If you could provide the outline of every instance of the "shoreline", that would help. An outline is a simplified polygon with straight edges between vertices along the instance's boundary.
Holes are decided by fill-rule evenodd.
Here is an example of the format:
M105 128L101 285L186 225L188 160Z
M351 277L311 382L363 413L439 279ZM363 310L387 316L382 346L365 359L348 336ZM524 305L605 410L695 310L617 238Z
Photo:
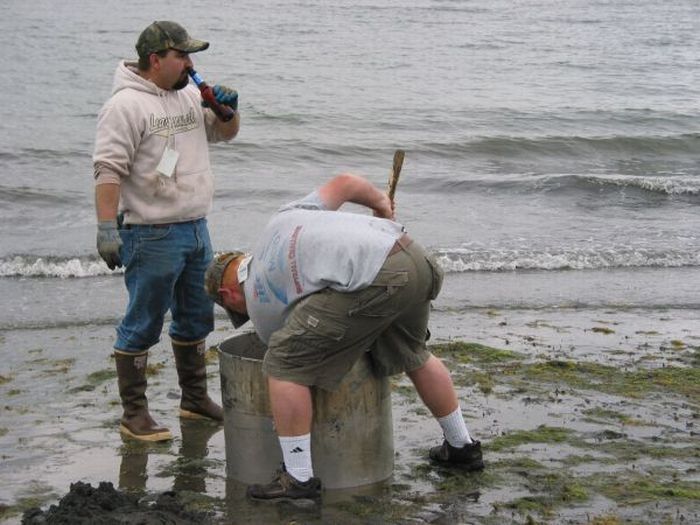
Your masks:
M686 450L700 433L700 394L680 383L634 384L637 371L697 371L700 366L700 328L696 309L612 310L608 308L515 310L438 310L432 315L430 345L447 363L454 376L470 432L483 442L488 467L483 475L457 477L427 466L423 457L428 447L440 442L439 428L419 402L403 375L391 380L396 458L389 500L402 502L408 517L422 516L423 522L446 523L458 518L477 523L523 522L528 515L547 523L576 523L587 516L621 516L640 520L700 516L700 476L697 457ZM10 330L0 331L0 347L5 360L0 368L0 392L4 398L0 438L3 454L0 477L1 524L18 523L17 511L32 505L46 508L64 494L72 482L112 481L115 487L152 494L180 487L191 504L213 510L221 519L231 516L253 523L257 512L226 482L224 433L218 429L188 430L177 418L179 391L166 336L150 353L156 374L149 379L149 401L158 422L170 427L176 437L170 444L142 447L121 439L116 427L120 411L110 356L113 325L60 328ZM368 508L329 505L324 516L360 516L370 511L390 522L393 515L385 493ZM634 489L651 474L668 487L681 483L665 497ZM638 496L636 503L615 495L612 477L631 480L625 489ZM208 365L210 391L215 399L221 396L216 359ZM208 343L213 347L234 333L219 321ZM549 496L542 495L542 480L550 480ZM631 391L611 388L629 380Z

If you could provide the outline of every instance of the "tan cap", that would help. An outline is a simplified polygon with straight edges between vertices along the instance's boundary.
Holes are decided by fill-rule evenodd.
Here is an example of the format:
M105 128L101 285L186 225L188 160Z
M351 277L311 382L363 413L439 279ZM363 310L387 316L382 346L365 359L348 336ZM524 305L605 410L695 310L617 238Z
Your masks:
M235 328L239 327L246 323L249 319L248 315L232 311L224 306L222 299L218 291L221 287L222 282L225 270L229 264L238 258L246 255L244 252L236 251L219 254L216 256L207 269L205 273L205 290L212 300L222 307L227 313Z

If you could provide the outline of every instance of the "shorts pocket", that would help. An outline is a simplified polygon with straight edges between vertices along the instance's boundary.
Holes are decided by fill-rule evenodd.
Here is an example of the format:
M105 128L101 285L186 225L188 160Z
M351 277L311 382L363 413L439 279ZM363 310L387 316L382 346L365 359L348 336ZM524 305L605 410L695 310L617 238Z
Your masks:
M391 271L381 270L371 285L365 289L355 292L356 300L354 304L348 311L348 316L351 317L357 316L378 317L389 316L398 313L400 306L396 304L393 300L399 290L407 285L408 281L408 273L404 271Z
M345 336L347 327L343 324L334 319L318 314L310 308L301 308L296 312L292 313L286 325L272 335L269 348L289 365L298 366L312 365L320 362L328 354L334 351Z
M441 290L444 278L444 271L438 263L433 255L427 255L426 259L431 270L432 276L432 285L431 290L429 295L429 299L432 300L436 298Z

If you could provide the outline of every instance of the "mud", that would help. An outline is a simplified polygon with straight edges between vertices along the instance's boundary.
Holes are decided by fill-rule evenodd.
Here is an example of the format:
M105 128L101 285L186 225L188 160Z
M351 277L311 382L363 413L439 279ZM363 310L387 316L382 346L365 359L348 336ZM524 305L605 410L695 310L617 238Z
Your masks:
M148 398L157 421L170 427L176 439L167 444L143 444L121 439L117 431L119 404L112 364L106 351L113 335L112 325L86 327L80 334L60 327L0 333L0 397L0 524L15 524L24 519L44 519L79 487L99 492L105 481L117 492L110 498L127 506L117 510L117 523L136 523L133 512L153 511L159 498L169 498L174 505L159 523L187 523L189 513L198 513L195 522L238 524L454 524L678 524L700 523L700 324L696 311L688 310L573 310L439 311L433 315L433 349L451 368L471 433L482 441L487 467L483 473L467 473L431 466L426 460L427 449L440 442L439 429L404 377L392 381L395 448L394 474L387 483L341 492L327 491L318 506L256 504L245 499L243 486L226 479L224 438L220 427L181 421L177 418L178 389L172 358L164 342L152 351ZM220 396L216 353L212 352L208 367L212 396ZM209 342L213 345L231 335L222 329Z
M167 524L182 525L197 523L206 524L211 523L210 518L205 513L187 510L176 492L166 492L159 495L151 502L115 489L111 482L101 482L96 489L87 483L77 482L70 486L69 493L62 497L57 506L52 504L46 512L36 507L25 511L22 518L22 525L113 525L124 524L159 525Z

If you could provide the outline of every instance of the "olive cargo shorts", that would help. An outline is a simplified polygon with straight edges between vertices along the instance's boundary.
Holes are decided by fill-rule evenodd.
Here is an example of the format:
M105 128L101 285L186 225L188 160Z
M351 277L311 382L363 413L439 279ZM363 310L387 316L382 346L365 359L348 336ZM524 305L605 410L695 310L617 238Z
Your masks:
M431 300L436 297L442 284L443 272L435 260L418 243L414 242L407 247L389 256L371 286L355 292L339 292L327 288L303 299L294 307L284 326L271 336L263 364L263 371L272 377L300 384L334 390L364 352L369 350L374 372L381 377L414 370L422 366L431 355L426 348L427 327Z

